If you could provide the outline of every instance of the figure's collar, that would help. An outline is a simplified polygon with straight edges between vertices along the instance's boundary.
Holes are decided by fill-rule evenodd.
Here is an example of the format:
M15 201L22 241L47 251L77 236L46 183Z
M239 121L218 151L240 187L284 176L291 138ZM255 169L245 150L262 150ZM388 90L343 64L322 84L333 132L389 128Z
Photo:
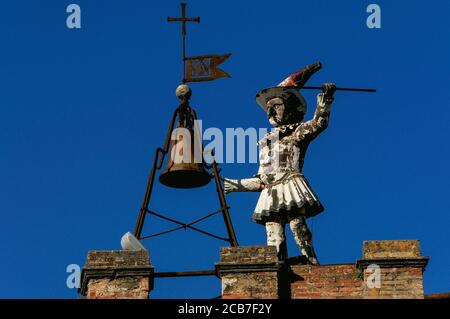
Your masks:
M288 124L276 127L277 128L272 129L272 131L268 134L272 134L277 132L284 133L289 130L293 130L294 129L301 124L299 123L301 122L297 122L297 123Z
M288 124L280 126L273 128L272 129L270 132L266 133L262 139L257 143L260 145L261 145L267 142L267 140L271 140L272 138L278 134L282 134L295 130L301 123L302 122L298 122L296 123Z

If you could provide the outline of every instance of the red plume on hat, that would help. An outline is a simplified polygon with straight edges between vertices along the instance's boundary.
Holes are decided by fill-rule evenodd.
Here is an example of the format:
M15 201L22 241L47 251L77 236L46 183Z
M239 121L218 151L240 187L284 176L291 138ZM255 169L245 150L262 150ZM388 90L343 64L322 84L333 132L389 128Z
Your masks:
M295 96L299 101L299 109L305 113L306 113L306 102L303 96L298 92L306 83L314 73L320 70L322 66L320 62L317 62L306 66L300 70L292 74L280 83L275 87L268 88L264 89L257 93L256 98L257 103L267 112L266 102L275 97L280 97L286 94L291 94Z
M322 66L320 62L317 62L306 66L300 70L294 73L284 80L277 86L281 87L296 87L300 90L306 83L314 73L320 70Z

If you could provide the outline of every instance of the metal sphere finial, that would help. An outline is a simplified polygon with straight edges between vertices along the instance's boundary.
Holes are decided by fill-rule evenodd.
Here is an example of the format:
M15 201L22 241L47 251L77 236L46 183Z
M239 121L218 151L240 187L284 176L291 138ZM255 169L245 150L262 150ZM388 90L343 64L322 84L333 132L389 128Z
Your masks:
M181 100L189 100L192 94L192 90L191 89L188 85L184 84L182 84L178 86L176 90L176 96Z

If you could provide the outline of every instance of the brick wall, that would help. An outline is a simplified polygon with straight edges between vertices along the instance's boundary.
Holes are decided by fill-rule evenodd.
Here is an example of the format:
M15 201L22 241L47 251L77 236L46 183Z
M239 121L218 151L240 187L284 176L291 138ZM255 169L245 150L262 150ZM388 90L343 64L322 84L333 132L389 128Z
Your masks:
M362 258L351 264L308 265L305 258L294 257L282 262L278 260L275 246L225 247L221 249L220 260L215 266L222 285L222 299L302 299L377 298L393 299L400 298L424 298L423 285L423 271L429 259L420 255L420 246L418 241L404 241L364 241ZM82 272L80 293L91 299L105 298L114 299L132 298L137 299L146 299L153 288L154 273L147 251L90 251Z
M428 257L421 256L420 251L420 242L416 240L392 240L390 241L365 241L363 244L363 258L357 261L356 266L364 272L364 278L366 282L373 276L373 271L368 268L369 265L374 265L379 268L380 274L380 283L379 287L369 287L367 284L363 286L363 298L369 298L392 299L424 299L423 272L428 262Z
M290 258L285 262L278 262L275 247L229 247L221 249L221 262L215 265L222 280L222 298L257 298L328 299L381 298L386 299L409 298L424 298L423 285L423 271L428 261L427 257L420 256L420 246L418 241L366 241L363 245L363 258L352 264L340 264L315 266L306 264L306 260L299 257Z
M406 267L401 268L382 268L380 277L381 287L379 288L370 288L365 285L363 287L363 298L386 299L424 299L422 268ZM370 274L365 270L364 277L367 278Z
M118 278L114 280L104 279L93 279L90 281L86 296L89 299L147 299L149 296L149 278L140 276L138 277L128 277Z
M360 298L362 293L363 279L360 271L356 268L354 264L341 264L339 265L325 265L321 266L301 265L295 265L291 266L292 271L298 276L291 284L291 295L292 299L308 299L353 298Z
M90 251L81 275L81 284L80 293L90 299L148 299L150 290L153 288L153 268L150 263L149 256L147 251Z
M216 264L216 269L221 279L222 285L222 299L278 299L278 274L279 264L275 247L267 246L258 247L254 246L252 247L225 247L221 249L221 258L220 262Z

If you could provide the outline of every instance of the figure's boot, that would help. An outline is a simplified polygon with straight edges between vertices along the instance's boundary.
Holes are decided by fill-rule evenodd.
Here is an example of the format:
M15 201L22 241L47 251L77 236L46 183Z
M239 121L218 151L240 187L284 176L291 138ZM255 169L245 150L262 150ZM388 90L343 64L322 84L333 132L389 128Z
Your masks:
M319 265L319 262L315 253L312 243L312 241L302 241L300 245L301 245L301 253L307 257L309 262L314 265Z
M278 260L285 260L287 257L287 247L285 235L285 225L281 223L275 222L268 222L265 224L267 235L267 246L275 246L277 250Z
M299 218L292 219L289 224L294 237L295 241L299 248L301 252L308 260L311 264L315 265L319 265L317 257L315 253L312 241L312 235L308 228L305 217L297 217Z

